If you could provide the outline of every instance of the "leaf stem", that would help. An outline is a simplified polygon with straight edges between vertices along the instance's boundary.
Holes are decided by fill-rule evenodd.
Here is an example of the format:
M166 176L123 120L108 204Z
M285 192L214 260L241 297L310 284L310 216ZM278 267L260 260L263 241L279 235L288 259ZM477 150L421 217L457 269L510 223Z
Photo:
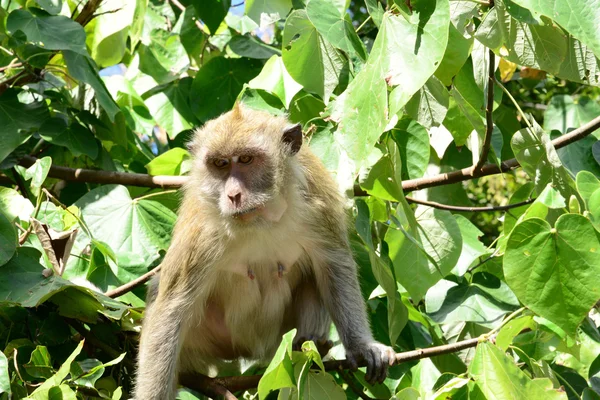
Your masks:
M524 311L526 310L526 307L521 307L512 313L506 318L505 318L499 326L493 329L489 332L484 335L489 338L490 337L494 335L503 327L509 322Z
M173 193L177 193L179 191L176 189L172 189L170 190L166 190L166 191L150 193L136 198L134 199L137 201L165 194Z
M509 98L516 108L530 130L533 130L533 127L529 121L528 117L527 116L523 111L516 100L515 99L511 94L499 81L494 78L495 83L498 85Z
M358 33L364 26L367 22L368 23L372 18L370 14L357 28L355 32Z

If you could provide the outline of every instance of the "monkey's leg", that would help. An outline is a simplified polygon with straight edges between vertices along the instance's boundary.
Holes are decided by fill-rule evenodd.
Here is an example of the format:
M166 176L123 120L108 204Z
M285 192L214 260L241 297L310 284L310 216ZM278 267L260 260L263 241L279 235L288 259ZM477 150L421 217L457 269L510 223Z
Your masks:
M294 292L293 301L295 324L297 330L297 334L293 344L293 349L299 351L302 345L305 341L312 340L316 345L318 350L322 357L326 355L333 345L332 341L328 339L331 322L331 319L319 295L314 277L301 282Z
M341 340L346 350L346 357L356 368L358 361L363 360L367 363L367 372L366 379L371 383L383 381L387 375L388 366L394 365L395 359L395 353L392 348L376 342L371 333L363 299L359 286L356 267L349 249L342 245L338 248L323 249L325 265L319 267L321 273L317 275L319 292L324 303L335 324Z

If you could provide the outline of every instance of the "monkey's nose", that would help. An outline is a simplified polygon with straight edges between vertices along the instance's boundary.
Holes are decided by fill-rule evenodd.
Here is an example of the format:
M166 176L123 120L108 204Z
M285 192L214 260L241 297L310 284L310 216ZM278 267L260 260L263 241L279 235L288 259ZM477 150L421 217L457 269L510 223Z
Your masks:
M241 202L241 193L237 193L233 195L228 195L228 197L232 205L239 205Z

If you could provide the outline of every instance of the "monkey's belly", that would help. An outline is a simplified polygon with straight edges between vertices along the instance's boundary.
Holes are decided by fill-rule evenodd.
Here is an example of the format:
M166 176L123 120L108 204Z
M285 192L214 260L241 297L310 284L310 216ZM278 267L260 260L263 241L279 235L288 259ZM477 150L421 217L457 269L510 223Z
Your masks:
M289 311L293 290L298 280L298 273L279 274L275 266L271 268L255 267L252 277L222 270L217 278L219 282L218 290L213 293L205 306L202 319L192 324L186 337L183 350L192 349L196 352L221 359L230 360L238 358L263 359L272 356L279 344L286 315Z

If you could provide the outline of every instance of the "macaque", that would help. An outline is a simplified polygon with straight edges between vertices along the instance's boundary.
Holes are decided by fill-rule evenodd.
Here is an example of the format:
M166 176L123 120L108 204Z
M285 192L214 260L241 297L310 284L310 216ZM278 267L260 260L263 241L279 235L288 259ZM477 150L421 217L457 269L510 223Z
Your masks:
M371 333L347 236L345 202L334 181L319 159L302 142L302 129L284 118L236 105L233 110L207 123L195 133L190 146L194 159L189 181L186 185L171 245L164 259L159 277L151 283L141 337L135 395L136 400L166 400L175 398L179 373L196 372L214 376L227 370L237 359L267 360L274 355L284 333L296 327L297 345L310 338L321 345L327 344L331 321L335 324L348 359L355 369L362 359L367 365L367 380L382 382L396 357L393 349L375 341Z

